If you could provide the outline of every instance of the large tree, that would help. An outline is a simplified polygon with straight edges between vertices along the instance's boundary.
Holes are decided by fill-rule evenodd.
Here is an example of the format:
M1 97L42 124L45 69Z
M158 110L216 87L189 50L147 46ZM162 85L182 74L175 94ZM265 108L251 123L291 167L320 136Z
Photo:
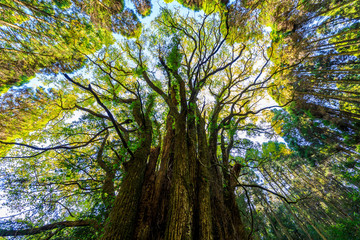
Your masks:
M236 1L228 6L226 2L184 1L184 5L196 9L203 8L205 12L197 13L165 9L137 39L122 39L97 51L81 52L86 64L81 70L72 74L61 74L57 76L42 75L48 87L34 91L26 88L2 95L0 136L2 163L1 179L8 206L21 213L8 221L2 222L0 236L23 236L27 239L166 239L302 239L327 239L338 224L347 223L348 231L358 234L353 226L359 222L358 209L359 195L355 175L344 177L351 167L357 173L358 162L344 153L326 155L319 164L311 165L284 144L271 142L261 145L254 143L251 137L266 133L268 137L281 131L299 141L304 141L304 133L295 130L295 134L288 134L286 127L294 123L286 113L270 112L273 107L264 101L269 91L282 107L299 110L303 109L291 76L303 69L309 70L304 61L313 62L298 52L284 60L283 54L289 48L298 46L297 42L285 41L280 29L269 34L262 23L268 19L279 23L278 11L288 12L295 2L274 1L278 7L274 14L264 1ZM107 9L105 3L116 2L122 7L121 1L94 1L94 6L73 0L73 4L89 15L93 22L101 27L108 28L109 14L96 15L96 7ZM321 13L322 5L311 4L295 20L304 21ZM140 14L146 15L151 4L146 1L134 1ZM352 128L357 129L351 118L347 118ZM281 85L290 86L287 93ZM349 164L346 170L339 162ZM306 125L297 124L298 130Z

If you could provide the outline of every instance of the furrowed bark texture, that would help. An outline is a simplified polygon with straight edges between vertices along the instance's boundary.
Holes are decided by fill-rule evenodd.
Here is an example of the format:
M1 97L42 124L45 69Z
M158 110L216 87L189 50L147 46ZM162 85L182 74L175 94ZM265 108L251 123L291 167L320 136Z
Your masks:
M103 239L220 239L247 239L240 217L233 186L224 184L231 177L224 178L224 171L218 162L216 154L217 146L217 140L213 138L207 138L204 120L200 116L199 111L195 109L183 114L173 115L169 113L166 124L166 133L162 140L162 146L150 147L149 143L144 143L134 154L134 158L127 164L126 173L105 227Z
M175 141L174 158L173 177L171 186L168 223L166 230L166 239L191 239L192 233L192 226L193 202L191 198L190 182L189 161L188 150L186 140L185 116L181 116L180 119L175 119Z
M106 227L105 227L103 239L132 239L133 234L135 229L135 223L138 210L139 201L141 196L141 192L144 176L146 165L146 158L143 157L148 155L146 150L135 152L134 157L131 162L127 163L127 171L122 183L121 188L118 195L115 200L113 208L111 210Z
M138 104L134 106L133 115L136 122L141 126L140 135L141 140L140 145L134 153L132 158L128 162L124 163L125 175L120 188L106 223L102 239L110 240L121 239L133 239L136 225L136 219L138 215L140 199L141 198L145 172L147 166L147 162L150 152L152 137L152 132L151 123L148 116L144 116L141 112L141 106Z

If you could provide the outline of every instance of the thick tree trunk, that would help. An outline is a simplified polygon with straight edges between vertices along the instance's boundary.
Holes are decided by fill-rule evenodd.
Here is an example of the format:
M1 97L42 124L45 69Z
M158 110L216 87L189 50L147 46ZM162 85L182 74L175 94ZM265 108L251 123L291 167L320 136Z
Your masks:
M135 231L137 219L139 211L139 206L144 182L145 172L147 165L147 161L150 154L152 139L152 130L151 123L148 117L143 115L140 104L138 102L133 109L133 116L135 120L141 127L139 135L141 139L140 145L132 155L129 161L123 164L124 170L124 177L118 194L116 197L105 226L102 239L110 240L125 239L133 239Z
M149 150L145 148L140 149L134 153L134 158L126 164L126 169L125 176L118 194L115 200L113 207L110 212L104 232L103 239L109 240L126 239L132 239L136 225L136 218L138 214L138 208L140 200L146 166L146 162Z
M223 173L219 163L215 164L216 145L208 144L204 120L199 117L190 118L188 113L174 116L169 114L166 125L166 134L163 139L161 147L153 147L149 150L144 150L138 153L139 149L135 153L135 158L129 162L126 174L106 224L103 239L207 239L247 239L245 231L241 221L233 187L224 185Z
M174 159L173 178L171 184L168 224L167 222L165 239L192 239L193 223L192 219L193 213L193 196L191 196L191 191L190 187L192 183L190 177L189 154L186 142L186 125L185 116L181 116L175 120L175 140Z

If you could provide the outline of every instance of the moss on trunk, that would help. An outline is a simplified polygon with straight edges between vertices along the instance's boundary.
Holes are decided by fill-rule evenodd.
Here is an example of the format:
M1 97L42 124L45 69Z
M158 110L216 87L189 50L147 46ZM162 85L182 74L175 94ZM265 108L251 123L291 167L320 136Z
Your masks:
M235 239L246 239L245 233L236 204L234 186L226 186L223 171L216 162L216 142L212 144L207 141L205 122L194 109L198 119L192 118L188 120L187 115L168 116L166 126L166 134L162 141L162 146L150 148L149 144L142 143L141 147L135 152L134 157L127 165L126 173L106 225L103 239Z

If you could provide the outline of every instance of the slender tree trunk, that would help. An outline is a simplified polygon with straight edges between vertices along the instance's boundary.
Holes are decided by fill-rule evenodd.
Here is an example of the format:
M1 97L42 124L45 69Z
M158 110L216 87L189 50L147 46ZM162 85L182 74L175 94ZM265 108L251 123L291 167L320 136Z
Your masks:
M271 226L274 231L275 234L278 239L282 239L282 236L276 228L276 227L271 218L271 217L266 209L267 208L263 206L265 210L264 209L265 217L266 215L269 220Z
M261 203L261 204L264 208L269 210L269 213L266 209L265 211L265 215L266 214L275 232L275 233L279 239L282 239L282 235L283 233L289 240L292 240L292 238L288 231L287 230L283 225L276 215L276 213L274 213L270 205L266 199L266 195L265 197L264 194L259 191L257 195L256 193L255 195ZM275 227L274 223L272 222L271 217L273 217L280 227L281 231L282 234L281 235ZM263 203L267 204L265 205L267 206L263 206Z
M313 223L311 218L308 218L308 216L303 210L302 212L302 208L298 206L296 206L296 209L305 220L305 221L309 223L312 228L316 231L323 240L325 240L327 239L322 232L323 230L322 228L321 230ZM289 166L285 165L287 169L291 172L296 174L298 178L301 178L296 172L292 170ZM308 184L307 180L306 181Z
M307 230L303 224L293 212L293 211L289 205L289 204L282 200L283 204L288 211L294 218L296 222L306 235L307 235L308 239L312 240L312 238ZM264 170L268 176L269 176L272 181L268 181L270 186L275 190L274 186L272 184L273 181L278 187L284 196L288 195L285 193L284 189L286 189L286 188L280 180L278 177L278 179L274 179L269 173L269 172L264 169ZM266 179L264 175L263 175L265 179ZM277 181L278 180L280 181Z

